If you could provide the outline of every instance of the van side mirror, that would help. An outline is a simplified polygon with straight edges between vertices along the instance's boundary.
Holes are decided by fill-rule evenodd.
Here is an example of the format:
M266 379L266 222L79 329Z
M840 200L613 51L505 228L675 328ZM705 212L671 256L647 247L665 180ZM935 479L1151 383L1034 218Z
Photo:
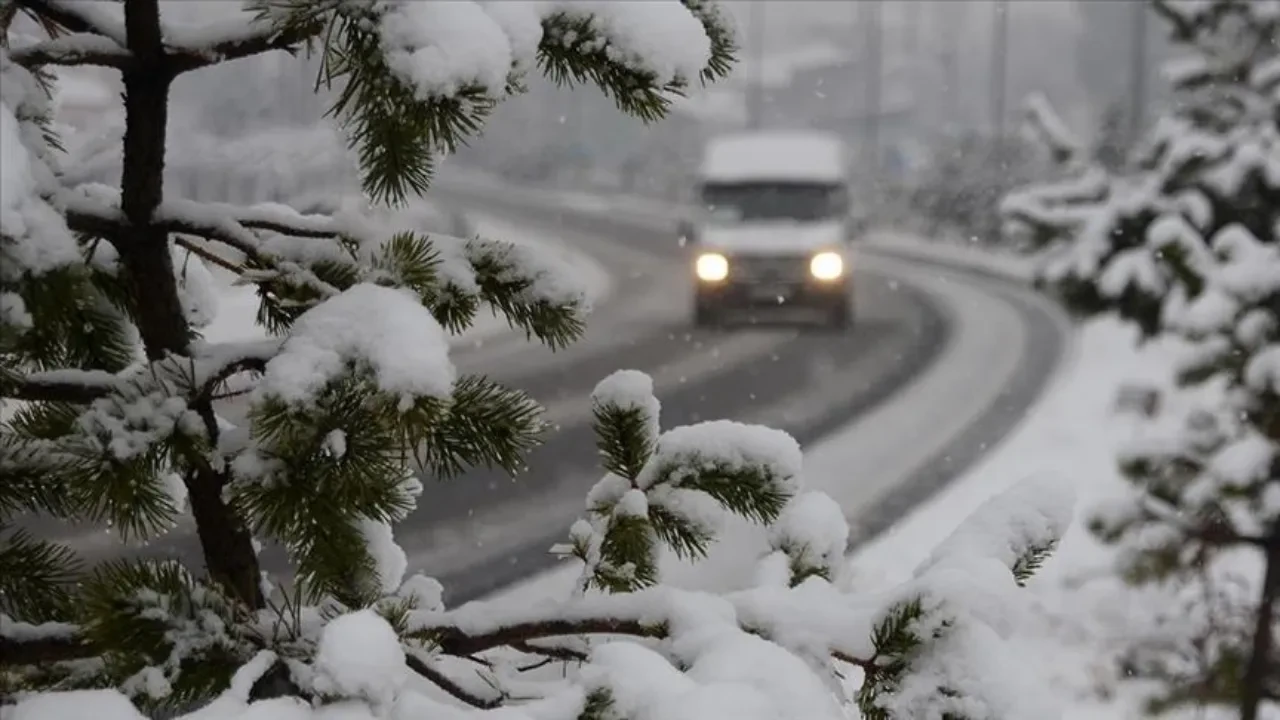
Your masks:
M696 229L691 221L687 220L680 220L677 226L677 238L678 244L682 247L695 244L697 242L696 237Z

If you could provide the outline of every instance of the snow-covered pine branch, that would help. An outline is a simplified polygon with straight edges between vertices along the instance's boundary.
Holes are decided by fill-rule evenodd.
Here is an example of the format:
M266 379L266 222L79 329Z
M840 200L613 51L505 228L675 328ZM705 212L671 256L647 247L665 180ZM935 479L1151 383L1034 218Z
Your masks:
M1175 108L1157 122L1134 170L1115 177L1093 167L1068 187L1030 187L1006 197L1004 211L1023 232L1051 249L1040 271L1041 282L1079 314L1116 313L1138 325L1145 338L1179 342L1175 384L1118 462L1133 488L1128 497L1100 510L1092 528L1101 540L1118 545L1119 570L1129 582L1159 587L1170 603L1170 635L1147 638L1132 651L1144 660L1127 668L1160 681L1155 701L1163 705L1201 703L1233 705L1246 720L1257 718L1264 702L1276 700L1266 684L1280 658L1274 620L1280 615L1280 308L1280 104L1271 70L1280 59L1275 43L1280 15L1276 3L1207 2L1155 2L1187 53L1167 75L1179 96ZM1221 586L1229 568L1243 568L1248 598ZM1209 617L1226 616L1238 631L1215 633ZM1185 601L1192 595L1216 606L1187 615ZM1194 665L1174 657L1192 645L1202 649Z
M100 4L90 4L60 0L15 0L15 5L42 25L50 35L59 35L64 31L99 36L122 48L127 46L125 24L117 8Z
M591 82L631 113L652 121L665 113L671 94L727 74L735 44L721 12L710 2L473 3L253 1L232 21L189 27L166 23L157 0L110 5L21 0L21 8L64 36L31 47L20 64L0 48L0 354L5 408L0 443L0 690L18 720L59 720L91 713L102 720L136 720L154 708L202 719L478 717L499 706L507 717L564 720L706 716L844 718L853 703L872 717L913 718L923 715L1046 716L1017 697L1030 681L990 662L1001 654L1000 621L1024 602L1017 585L1052 543L1043 507L1007 502L1003 509L1026 519L993 527L992 543L967 542L890 597L853 595L838 583L849 531L840 508L826 496L803 491L800 448L782 432L724 421L661 430L651 381L638 373L615 374L596 389L595 418L604 477L569 537L589 582L574 597L536 607L443 606L440 583L414 575L393 534L431 485L479 465L516 473L544 430L540 407L528 395L457 367L448 342L486 304L554 348L577 338L588 306L573 278L525 247L395 225L369 208L312 216L279 206L244 207L183 200L165 186L168 84L187 69L279 48L313 50L339 93L332 110L347 133L372 201L408 201L426 189L434 159L476 132L489 109L536 69L564 82ZM80 61L107 49L125 84L120 188L67 184L47 107L41 64ZM663 547L694 558L716 539L717 520L729 513L768 527L767 584L723 597L664 588L655 560ZM204 567L126 557L85 569L70 548L22 529L32 511L78 523L109 522L119 535L146 541L193 525ZM201 338L214 314L207 262L256 287L265 341L226 344ZM256 551L268 540L286 551L292 574L264 578ZM868 677L855 699L838 682L850 664ZM968 576L976 570L990 584L980 608Z
M224 720L287 708L301 718L314 716L295 698L250 698L248 690L283 660L298 694L338 697L351 718L446 709L409 676L422 675L455 700L483 709L511 703L515 716L570 720L618 716L675 717L693 707L704 713L753 712L763 717L800 713L806 718L842 720L846 698L831 684L840 665L858 667L867 677L856 702L866 717L909 718L965 712L971 717L1046 716L1026 684L1034 679L1000 666L1001 639L1011 616L1026 609L1019 583L1021 560L1053 545L1073 512L1064 486L1039 482L1010 491L973 516L906 585L880 596L853 596L813 571L782 585L768 585L720 596L654 586L633 592L589 592L532 605L498 600L444 609L438 582L419 576L395 581L369 606L338 605L338 616L327 621L313 609L283 619L269 608L243 618L221 593L173 564L107 567L89 583L90 621L81 628L8 625L0 638L6 658L49 663L99 647L111 647L120 662L141 651L149 660L129 664L132 673L122 688L140 696L189 697L219 676L228 688L198 717ZM652 456L633 475L657 498L662 483L678 480L689 494L728 467L741 474L771 473L786 482L775 491L783 510L756 516L757 522L786 521L792 548L812 548L828 542L819 494L800 491L798 447L790 439L767 429L740 425L707 425L673 429L652 443ZM616 468L624 447L643 448L658 418L648 378L629 370L603 381L595 395L603 465ZM38 695L18 705L38 718L54 717L90 702L121 709L120 719L141 717L102 691ZM716 499L714 491L700 503L704 515L712 505L733 513L733 492ZM545 677L528 668L540 659L573 664ZM647 529L648 545L673 542L656 521ZM617 548L614 562L630 563L627 553L647 553L643 544ZM131 606L112 601L125 589L142 593ZM622 502L639 512L643 503L624 494ZM283 633L287 641L264 647L264 639ZM834 560L844 555L844 545L830 549ZM467 680L479 670L484 682ZM640 422L618 422L626 414Z
M1065 123L1052 106L1047 97L1040 93L1036 93L1027 98L1026 116L1031 131L1050 149L1053 159L1060 164L1066 164L1078 158L1081 151L1080 143L1069 130Z
M132 55L118 44L101 35L89 33L73 33L42 42L14 49L12 53L12 61L25 67L35 68L50 65L70 66L81 65L90 65L122 69L132 62Z
M561 347L581 331L580 315L590 310L587 295L564 281L562 267L512 244L488 240L456 238L408 227L400 233L359 215L305 216L283 205L238 206L170 199L157 207L153 223L175 237L174 242L210 262L238 274L243 282L258 284L263 290L263 305L269 330L282 331L296 314L358 282L409 283L431 307L437 318L453 333L465 329L483 304L503 314L511 323L554 347ZM119 250L129 245L130 226L113 198L111 188L85 185L59 196L71 231L106 239Z

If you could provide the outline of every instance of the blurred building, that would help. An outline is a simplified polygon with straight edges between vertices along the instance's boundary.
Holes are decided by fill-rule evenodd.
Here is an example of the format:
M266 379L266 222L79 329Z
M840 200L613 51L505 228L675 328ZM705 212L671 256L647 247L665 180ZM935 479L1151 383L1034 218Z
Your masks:
M1082 25L1076 41L1075 64L1079 81L1091 99L1095 118L1100 118L1110 107L1119 108L1127 118L1135 105L1134 69L1141 70L1142 97L1137 99L1148 122L1169 99L1168 87L1161 74L1162 64L1179 53L1170 41L1168 24L1154 13L1148 2L1132 0L1077 0L1075 4ZM1139 37L1145 45L1140 63L1133 52Z

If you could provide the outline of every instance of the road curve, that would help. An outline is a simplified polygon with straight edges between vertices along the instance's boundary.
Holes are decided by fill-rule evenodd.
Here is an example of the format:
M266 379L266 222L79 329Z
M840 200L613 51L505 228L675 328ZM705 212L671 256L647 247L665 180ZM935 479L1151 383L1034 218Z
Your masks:
M879 243L858 252L861 275L881 290L875 305L887 298L927 319L914 330L926 333L909 352L896 358L898 373L887 373L884 359L867 352L859 361L809 374L806 382L792 382L786 401L743 407L732 418L764 423L793 432L812 453L806 451L806 481L836 498L849 516L854 531L851 548L871 540L974 464L1022 421L1056 375L1070 343L1071 327L1062 311L1014 277L940 259L930 260ZM599 237L628 238L636 246L672 247L666 227L675 221L643 211L605 214L588 203L576 209L471 186L452 199L465 205L478 193L488 211L503 210L550 226ZM737 544L748 537L723 538L719 546L730 551L709 557L696 568L668 568L666 578L682 586L723 589L743 576L742 560L754 554ZM492 587L550 565L542 548L530 547L526 552L509 554L508 567L482 568ZM881 350L899 354L903 346L888 341ZM839 441L813 442L841 429Z
M842 335L785 328L752 327L730 332L690 330L687 268L670 232L585 214L504 201L494 195L443 191L442 199L507 220L532 225L588 252L615 274L615 294L594 313L584 339L557 354L517 337L504 337L457 350L454 361L465 372L481 372L528 392L544 404L557 428L529 459L530 470L514 479L480 469L446 482L428 482L417 513L397 527L397 538L409 556L411 570L434 575L444 583L451 605L479 597L548 568L552 561L546 552L582 510L585 493L598 477L587 395L600 377L625 366L654 375L666 427L720 417L765 423L789 431L804 445L889 400L949 348L954 320L943 299L929 289L934 279L871 261L855 269L859 322L853 333ZM978 435L995 437L1035 399L1053 367L1033 358L1018 367L1025 381L1015 382L998 405L1007 411L976 425ZM920 500L941 475L923 468L903 492L885 492L876 514L884 519ZM180 529L126 553L199 559L190 528ZM91 559L123 554L110 536L77 531L75 545ZM279 571L287 567L278 549L267 547L261 556L265 569ZM1062 343L1047 334L1039 354L1055 358ZM938 268L937 274L974 285L974 277ZM1007 288L1008 302L1017 305L1017 292ZM947 455L953 466L962 453L957 449Z

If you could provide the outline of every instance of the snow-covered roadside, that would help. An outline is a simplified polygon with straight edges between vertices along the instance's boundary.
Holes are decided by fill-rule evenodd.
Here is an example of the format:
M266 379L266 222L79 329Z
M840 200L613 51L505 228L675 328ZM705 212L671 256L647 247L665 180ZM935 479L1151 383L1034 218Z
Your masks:
M1076 519L1055 553L1026 589L1035 595L1038 612L1020 619L1013 640L1027 662L1034 662L1051 678L1066 720L1124 720L1144 715L1138 683L1121 683L1115 658L1125 641L1156 621L1152 603L1159 597L1121 584L1110 569L1112 553L1093 538L1086 527L1089 516L1126 487L1115 467L1116 452L1130 437L1131 417L1117 411L1115 404L1117 386L1136 380L1170 383L1171 345L1152 345L1138 351L1135 331L1110 318L1092 321L1080 331L1075 361L1019 429L961 477L852 557L852 584L872 590L891 587L905 579L962 520L991 497L1030 477L1042 477L1073 486L1077 499ZM1231 716L1198 711L1186 716L1206 719ZM823 453L823 447L806 452L806 465ZM826 444L835 450L841 439L834 435Z
M865 239L859 241L856 247L867 248L906 258L914 258L929 261L943 261L961 266L973 271L989 273L1000 277L1031 281L1033 266L1026 258L1010 253L1000 253L977 247L926 240L914 235L897 231L880 229L872 231Z
M1136 684L1119 684L1113 651L1124 641L1126 628L1136 628L1150 616L1150 598L1118 583L1108 570L1111 553L1092 538L1085 524L1090 511L1124 486L1114 467L1115 451L1128 435L1128 418L1113 411L1117 385L1134 379L1159 380L1167 371L1168 347L1153 346L1140 353L1134 348L1135 332L1112 320L1097 320L1082 328L1073 361L1060 375L1024 423L967 472L880 537L858 550L851 559L851 585L873 592L900 584L967 516L992 497L1031 476L1072 484L1077 498L1077 518L1055 554L1026 588L1036 597L1037 612L1019 618L1013 640L1021 658L1052 682L1066 720L1126 720L1142 715ZM531 603L564 596L571 591L580 569L572 564L509 588L497 598L500 602ZM857 423L804 450L807 482L822 485L812 473L839 466ZM1204 714L1195 717L1208 720L1216 716Z
M873 426L888 423L896 427L909 427L902 422L911 419L887 406L867 417L854 421L820 441L804 448L806 485L840 496L850 494L840 492L837 486L848 481L849 467L865 460L867 447L881 441ZM937 245L900 233L877 233L866 242L884 254L902 260L933 260L959 269L1018 280L1030 277L1030 264L1025 260L962 248L936 255L932 252ZM579 574L577 563L569 563L564 567L549 571L507 588L492 598L515 603L563 597L570 593ZM881 455L874 467L863 471L880 473L883 477L868 478L880 485L890 485L909 474L918 459L909 457L906 462L884 463ZM932 381L955 382L942 377L934 378L927 374L904 392L906 396L938 392ZM992 300L992 306L968 312L986 320L981 330L989 330L1001 305ZM980 344L994 341L979 332L968 340ZM685 581L690 567L671 568ZM850 440L851 432L869 435L856 442ZM944 281L947 293L954 294L960 289ZM952 438L951 434L943 433L935 440L944 443ZM721 574L734 575L738 570L726 567ZM920 269L920 275L930 275L932 270ZM922 407L921 402L907 402L912 407ZM891 424L885 412L892 414L896 418ZM966 515L960 514L955 517L956 523ZM716 562L723 563L725 558L717 556ZM989 366L988 370L1000 375L998 371ZM958 302L957 298L949 298L948 302ZM848 513L857 508L845 508ZM979 348L977 354L986 352Z
M966 516L990 498L1029 476L1048 475L1077 489L1077 519L1063 541L1057 554L1029 585L1029 591L1040 595L1047 613L1019 634L1019 642L1025 643L1027 660L1052 669L1060 682L1056 685L1068 705L1079 704L1105 669L1094 666L1096 654L1049 631L1049 615L1065 611L1065 586L1074 578L1100 570L1107 554L1092 540L1084 526L1085 515L1101 496L1119 485L1114 466L1115 424L1104 421L1110 414L1117 384L1151 368L1150 360L1132 350L1133 334L1113 321L1098 321L1082 330L1076 362L1059 379L1020 428L971 469L884 534L856 552L851 562L855 585L872 589L886 588L907 577ZM1068 717L1097 719L1131 717L1124 709L1081 704ZM1073 630L1079 618L1058 617ZM828 446L838 448L841 439L832 437Z
M485 238L509 242L532 248L549 260L566 268L575 275L592 302L597 304L603 301L613 292L613 281L609 271L587 254L530 229L487 217L472 217L470 221L476 233ZM204 337L212 342L239 342L264 337L264 330L254 323L258 302L255 286L233 286L230 274L214 267L212 273L217 284L217 312L211 324L203 330ZM450 342L455 348L483 343L512 331L506 319L483 308L476 316L474 324L463 333L451 337Z

